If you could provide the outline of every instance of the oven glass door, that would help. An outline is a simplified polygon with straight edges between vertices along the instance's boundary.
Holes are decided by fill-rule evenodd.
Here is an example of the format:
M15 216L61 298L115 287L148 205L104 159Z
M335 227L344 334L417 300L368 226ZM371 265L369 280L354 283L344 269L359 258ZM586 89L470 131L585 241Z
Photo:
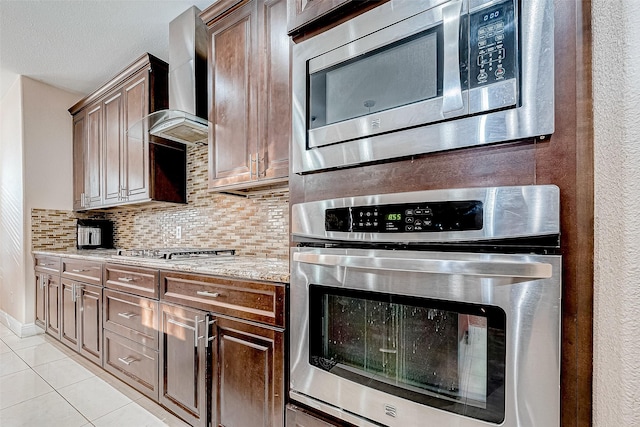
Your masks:
M309 364L344 378L408 400L489 422L499 423L504 420L505 349L505 312L499 307L446 301L316 285L312 284L309 288Z

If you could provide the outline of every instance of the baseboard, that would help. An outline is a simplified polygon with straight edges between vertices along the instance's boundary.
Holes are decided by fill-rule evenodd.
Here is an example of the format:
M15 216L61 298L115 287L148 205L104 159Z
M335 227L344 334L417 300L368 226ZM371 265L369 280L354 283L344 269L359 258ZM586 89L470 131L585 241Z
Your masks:
M43 333L43 329L39 327L34 323L23 324L4 311L0 310L0 323L7 327L15 334L19 337L23 338Z

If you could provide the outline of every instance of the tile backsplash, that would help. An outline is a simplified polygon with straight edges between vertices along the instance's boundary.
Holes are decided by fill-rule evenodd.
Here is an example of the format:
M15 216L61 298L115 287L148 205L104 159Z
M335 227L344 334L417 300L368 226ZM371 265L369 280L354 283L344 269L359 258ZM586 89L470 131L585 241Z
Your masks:
M188 204L180 205L163 203L113 208L99 212L81 213L36 209L32 210L33 249L64 249L75 246L75 218L104 218L112 221L114 225L114 246L121 248L207 247L236 249L238 255L250 255L288 259L288 243L289 193L286 187L246 197L219 193L212 193L207 190L207 147L188 147L187 158L188 180L187 184ZM180 227L180 238L176 231Z

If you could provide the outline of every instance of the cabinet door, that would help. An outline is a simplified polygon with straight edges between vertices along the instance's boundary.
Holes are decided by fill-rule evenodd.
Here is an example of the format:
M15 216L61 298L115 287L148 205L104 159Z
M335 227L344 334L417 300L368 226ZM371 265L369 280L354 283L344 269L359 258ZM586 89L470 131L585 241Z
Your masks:
M86 131L86 111L82 110L75 115L73 119L73 209L76 210L84 208L85 186L85 170L84 163L85 159Z
M284 426L284 332L224 318L217 318L215 327L217 339L217 374L213 372L212 403L212 425L229 427L266 426Z
M207 348L203 339L205 327L209 321L206 312L162 304L161 311L160 361L159 383L160 403L194 426L207 426L207 413L206 406Z
M103 109L104 129L104 203L107 204L117 203L121 199L122 193L121 181L123 173L121 169L121 154L123 147L122 92L118 92L113 96L104 101Z
M149 198L149 154L148 135L143 131L143 127L139 126L139 132L135 134L127 133L127 129L147 115L149 102L148 96L149 92L148 85L148 70L144 69L133 77L131 81L124 89L124 147L122 161L124 173L123 179L124 195L125 199L130 201Z
M213 124L209 128L209 187L213 188L240 184L254 179L257 153L257 106L256 91L258 75L255 37L257 36L257 1L251 1L209 28L209 69L211 89L211 100L208 120Z
M76 286L78 313L78 330L79 352L88 359L101 366L102 358L102 288L97 286L82 284L77 284Z
M45 280L46 294L46 333L60 340L61 327L60 329L61 319L60 315L61 313L61 287L60 278L57 276L47 275L49 276L44 276Z
M85 174L85 207L96 207L102 205L102 109L102 105L99 101L98 103L87 107L86 125L87 135L85 149L85 166L84 170Z
M45 274L36 271L35 278L36 290L35 295L36 307L36 311L35 324L46 330L46 297Z
M268 179L287 178L289 170L289 149L291 130L291 82L290 65L291 49L290 40L285 31L287 16L287 0L267 0L259 2L260 14L264 19L259 20L259 50L262 54L260 68L263 72L255 74L261 76L259 95L258 119L260 147L258 156L257 173L260 180Z
M63 343L75 350L78 348L78 331L77 322L78 318L76 300L76 286L75 282L63 279L61 283L60 300L60 316L61 322L60 329L61 333L60 338Z

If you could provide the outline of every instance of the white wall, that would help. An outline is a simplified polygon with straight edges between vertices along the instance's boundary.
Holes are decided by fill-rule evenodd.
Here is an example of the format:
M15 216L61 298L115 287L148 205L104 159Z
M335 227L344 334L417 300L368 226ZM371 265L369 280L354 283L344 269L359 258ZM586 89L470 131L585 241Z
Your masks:
M24 319L24 245L23 232L24 228L23 199L22 136L22 87L20 79L16 80L0 103L0 310L17 319Z
M0 122L2 129L0 144L1 171L0 186L2 190L0 202L0 251L0 310L10 321L10 326L18 333L24 333L33 322L35 314L35 288L31 250L31 208L72 210L72 120L67 109L79 99L80 95L61 90L25 77L20 76L12 89L1 101Z
M592 5L594 50L593 69L595 152L595 231L594 336L594 425L600 427L640 426L640 331L638 324L640 317L640 55L637 50L640 43L640 17L637 0L593 0Z

